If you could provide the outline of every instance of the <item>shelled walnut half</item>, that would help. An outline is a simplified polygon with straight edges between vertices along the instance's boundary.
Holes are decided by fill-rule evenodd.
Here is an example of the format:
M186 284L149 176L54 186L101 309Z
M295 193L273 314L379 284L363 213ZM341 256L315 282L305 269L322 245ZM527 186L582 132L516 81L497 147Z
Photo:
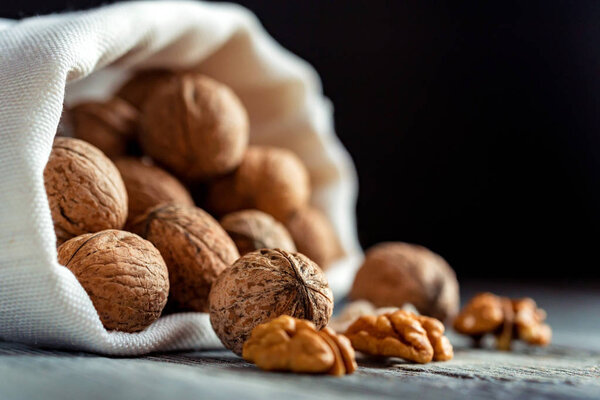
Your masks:
M259 368L269 371L287 371L303 373L327 374L337 376L353 373L357 368L354 351L348 339L328 328L318 331L313 323L305 320L293 318L285 314L275 319L254 328L250 337L243 345L243 357L248 361L256 364Z
M471 336L477 343L487 334L494 334L497 339L497 347L502 350L510 350L513 339L520 339L529 344L534 345L544 346L550 343L552 334L550 326L545 323L546 314L544 310L538 308L534 300L530 298L514 299L497 296L491 293L480 293L470 300L454 321L454 328L457 332Z
M366 354L401 358L419 363L427 363L431 361L446 361L453 358L453 348L448 339L444 335L444 326L439 320L430 317L420 316L405 310L399 310L384 314L378 316L370 315L360 317L346 330L345 334L350 340L354 349Z

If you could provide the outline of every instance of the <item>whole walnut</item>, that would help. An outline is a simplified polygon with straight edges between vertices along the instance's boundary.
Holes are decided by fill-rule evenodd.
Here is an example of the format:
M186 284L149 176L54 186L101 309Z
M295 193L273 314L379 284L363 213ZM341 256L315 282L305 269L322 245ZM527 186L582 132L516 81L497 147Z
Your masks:
M250 146L240 166L234 173L214 182L210 187L207 200L210 208L216 213L221 215L240 210L253 208L267 213L284 222L291 214L307 205L310 194L310 185L308 172L299 158L291 151L275 147L259 146Z
M127 217L127 193L122 179L119 172L113 163L100 150L88 143L78 139L63 137L57 137L54 141L53 147L47 164L44 171L45 186L57 238L59 244L73 237L86 233L92 233L107 229L119 229L123 227Z
M127 221L127 226L129 226L149 209L164 203L175 203L194 207L194 203L190 194L184 186L172 175L160 168L151 164L148 160L127 157L115 160L115 164L121 174L126 187L129 201L128 206L129 211Z
M134 139L137 133L139 113L135 108L125 101L118 98L113 98L105 102L90 101L78 104L70 109L67 114L73 136L86 141L97 147L109 157L112 158L125 155L130 144Z
M146 215L139 217L133 226L133 230L154 244L158 249L164 258L168 268L171 288L170 299L175 309L208 312L208 297L211 286L219 274L231 266L235 260L239 258L239 254L233 242L216 220L200 208L176 204L166 204L150 209Z
M166 303L169 290L169 283L167 267L158 250L149 242L132 233L116 230L107 230L95 233L80 235L62 244L58 249L58 262L71 270L88 294L102 322L106 329L133 332L142 330L158 319Z
M306 207L296 212L287 220L285 224L293 239L298 251L305 255L318 264L321 268L325 269L334 261L339 258L344 254L338 238L332 226L327 218L323 213L316 209L311 207Z
M284 314L313 322L318 330L326 326L331 316L333 308L333 296L326 279L320 268L303 254L287 252L279 249L263 249L246 254L236 261L231 268L225 270L214 283L209 298L211 323L216 333L226 347L241 356L243 344L257 325L267 322Z
M168 81L178 74L177 72L161 69L152 69L148 70L143 70L138 72L125 82L117 92L116 96L125 100L138 110L142 110L146 101L155 90L161 84Z
M459 305L459 288L455 273L443 258L424 247L400 242L388 242L379 244L368 250L363 264L356 275L350 295L351 299L366 299L379 307L390 306L401 307L406 303L412 303L420 313L444 321L456 315Z
M229 214L222 218L221 225L234 241L241 255L264 248L279 248L291 252L295 252L296 248L292 239L286 228L269 215L257 210L244 210Z
M240 164L247 146L249 131L248 116L241 102L230 88L208 77L192 73L177 75L167 81L160 83L144 104L141 120L142 130L140 137L142 147L146 153L179 175L189 180L204 180L230 172Z

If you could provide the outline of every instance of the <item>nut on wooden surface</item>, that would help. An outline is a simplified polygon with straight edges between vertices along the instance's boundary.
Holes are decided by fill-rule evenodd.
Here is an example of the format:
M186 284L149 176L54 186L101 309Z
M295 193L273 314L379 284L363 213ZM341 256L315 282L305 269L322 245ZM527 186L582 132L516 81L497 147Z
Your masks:
M374 246L366 252L365 260L356 275L350 294L351 299L365 299L380 307L391 306L401 307L406 303L412 303L420 313L445 321L456 315L459 307L459 290L455 272L442 257L421 246L398 242L386 242Z
M271 216L263 212L256 210L244 210L228 214L222 218L220 222L222 226L235 243L241 255L264 248L268 248L272 249L277 248L290 252L295 252L296 248L290 235L285 227Z
M210 209L220 215L245 209L258 209L271 215L280 221L285 221L291 214L307 205L310 194L310 185L308 172L299 158L289 150L266 146L250 146L247 151L239 167L235 172L215 182L209 187L208 202Z
M142 330L158 319L166 303L169 290L169 283L167 267L159 252L151 243L132 233L116 230L105 230L100 232L81 235L67 241L58 248L58 262L71 270L88 294L102 322L106 329L133 332Z
M247 146L249 131L248 116L241 102L230 88L206 76L194 73L176 74L172 79L160 83L147 99L142 109L140 142L145 152L178 175L189 180L205 180L230 172L240 164Z
M47 164L44 171L44 182L58 243L59 244L71 238L82 234L96 232L107 229L121 229L126 221L128 209L126 189L119 172L113 163L100 150L88 143L78 139L62 137L57 137L54 141L53 147Z
M312 207L305 207L292 214L287 220L285 224L293 239L299 253L304 254L319 265L323 269L327 269L333 261L343 256L343 251L338 238L330 222L322 212Z
M180 204L188 206L195 206L190 194L186 188L173 176L161 168L144 159L125 157L118 159L114 162L120 173L124 181L128 196L128 211L127 226L129 226L138 218L151 208L164 203L171 203Z
M373 315L361 316L348 328L345 334L350 340L355 350L371 355L394 357L399 357L419 363L427 363L433 360L438 361L445 361L453 358L453 348L449 341L444 335L444 325L438 320L430 317L420 316L404 310L398 310L393 312L377 316Z
M133 223L133 230L151 242L157 247L164 259L168 268L171 289L169 298L175 308L182 311L186 310L204 312L208 311L208 297L210 289L218 275L228 268L235 260L239 258L239 254L232 240L214 218L200 208L176 204L166 204L150 209L147 214L140 217Z
M546 314L543 309L538 308L534 300L530 298L512 299L495 295L491 293L480 293L472 298L463 308L454 321L454 329L458 332L472 337L477 344L485 334L493 334L496 338L496 347L501 350L510 350L513 340L519 339L531 345L546 346L551 342L552 332L550 326L545 323Z
M333 296L323 272L316 264L302 254L288 252L278 249L261 249L247 254L236 261L231 268L226 269L216 280L210 293L210 318L213 328L224 345L238 355L242 355L242 346L254 327L284 314L310 321L319 329L326 327L333 310Z
M179 72L172 71L161 69L151 69L149 70L143 70L136 73L121 86L117 91L116 96L125 100L138 110L142 110L146 101L152 94L160 84L168 81L178 74Z
M248 361L256 364L259 368L269 371L289 371L299 373L327 374L337 376L353 373L357 368L354 351L348 339L328 328L318 331L313 323L305 320L293 318L287 315L283 315L275 319L257 326L253 329L250 338L243 344L243 357Z
M115 97L105 102L90 101L77 104L67 111L67 121L69 121L73 137L84 140L100 149L106 155L110 158L122 156L126 154L129 144L134 140L137 133L139 114L135 108L124 100Z

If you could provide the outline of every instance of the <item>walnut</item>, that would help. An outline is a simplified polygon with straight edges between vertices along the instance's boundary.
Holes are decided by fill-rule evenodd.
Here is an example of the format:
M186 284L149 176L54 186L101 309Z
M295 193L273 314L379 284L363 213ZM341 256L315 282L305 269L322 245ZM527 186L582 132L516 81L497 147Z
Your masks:
M133 223L133 230L154 244L158 249L164 258L168 268L171 287L170 298L175 308L182 310L188 310L204 312L208 311L208 295L211 287L217 276L230 266L235 260L239 258L239 254L233 242L214 218L200 208L176 204L166 204L150 209L147 214L140 217Z
M295 252L296 248L292 239L286 228L269 215L257 210L244 210L229 214L222 218L221 224L225 230L234 241L241 255L264 248L279 248L291 252Z
M237 96L226 86L202 75L191 73L177 75L165 82L161 83L145 102L141 118L142 132L140 136L141 144L146 153L173 171L178 175L190 180L204 180L230 172L240 164L247 146L249 131L248 117L244 108Z
M275 319L257 326L253 329L250 338L243 344L243 357L248 361L256 364L259 368L269 371L290 371L300 373L318 373L339 376L353 373L357 368L354 351L349 341L346 337L337 334L328 328L318 331L313 323L300 319L296 319L286 315L283 315Z
M291 214L307 205L310 194L310 186L308 173L305 167L298 157L288 150L273 147L261 146L250 146L247 151L239 168L232 174L214 182L209 188L208 199L209 207L217 214L222 215L232 212L245 209L258 209L271 215L280 221L286 221Z
M210 293L210 320L215 331L225 346L239 355L242 353L242 345L256 326L284 314L311 321L319 329L327 325L333 309L333 296L324 275L318 266L302 254L288 252L278 249L263 249L246 254L235 262L231 268L225 270L216 280Z
M332 318L328 326L337 332L344 333L350 325L360 317L364 315L380 315L393 312L399 309L398 307L384 307L376 308L373 304L366 300L356 300L346 304L343 309ZM418 315L416 308L409 303L405 303L402 308L403 310L412 312Z
M147 159L140 159L127 157L115 160L115 164L120 172L126 187L129 201L128 206L129 211L127 221L127 226L131 226L132 223L149 209L164 203L174 203L189 206L195 206L190 194L187 190L177 179L167 172L160 168L151 164Z
M359 317L347 330L345 334L350 340L354 349L367 354L402 358L420 363L427 363L433 360L440 361L450 360L453 356L453 348L449 341L444 335L444 326L440 321L429 317L419 316L405 310L399 310L377 316L371 315Z
M545 311L537 308L536 302L532 298L512 299L497 296L491 293L481 293L470 300L454 321L454 329L460 333L472 336L477 343L485 334L494 334L497 340L496 347L501 350L510 350L512 341L516 338L531 344L544 346L550 343L552 333L550 327L544 323L546 316Z
M88 294L102 322L106 329L133 332L142 330L158 319L166 303L169 290L168 270L158 250L149 242L132 233L116 230L105 230L100 232L81 235L67 241L58 248L58 261L71 270Z
M338 238L332 226L326 216L317 209L310 207L306 207L294 213L287 220L285 224L289 231L297 247L298 251L307 256L318 264L322 269L326 269L335 260L343 256L344 253Z
M143 70L138 72L122 85L120 89L117 91L116 96L123 99L139 110L142 110L146 101L160 85L168 81L178 74L177 72L159 69L153 69L149 70Z
M387 306L401 307L405 303L412 303L421 314L431 316L443 321L455 316L459 306L459 293L458 284L455 273L442 257L421 246L398 242L388 242L376 245L367 251L365 261L357 273L350 294L351 299L365 299L380 307Z
M81 103L73 107L67 112L67 116L73 136L86 141L97 147L109 157L114 158L125 154L130 144L136 136L138 124L138 111L125 101L118 98L113 98L105 102L97 102L93 101Z
M79 139L60 137L56 137L50 156L44 171L45 186L57 238L59 244L73 237L86 233L96 232L107 229L118 229L122 228L127 217L127 195L124 183L116 167L102 152L95 147Z

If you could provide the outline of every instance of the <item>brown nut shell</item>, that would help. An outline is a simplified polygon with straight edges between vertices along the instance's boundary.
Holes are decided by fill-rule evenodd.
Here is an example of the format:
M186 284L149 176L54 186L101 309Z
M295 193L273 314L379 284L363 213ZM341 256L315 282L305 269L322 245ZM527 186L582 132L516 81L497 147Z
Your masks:
M292 214L307 205L310 195L310 184L308 172L299 158L291 151L275 147L261 146L250 146L240 166L234 173L215 182L209 187L208 200L209 207L217 214L222 215L244 209L257 209L273 216L280 221L284 221Z
M58 243L62 243L71 238L82 234L96 232L107 229L118 229L122 228L127 217L127 195L125 186L119 172L113 163L97 148L79 139L60 137L56 137L50 156L44 171L44 181Z
M457 313L459 305L459 293L458 284L455 273L443 258L424 247L400 242L389 242L379 244L368 250L363 264L356 275L350 295L352 299L365 299L380 307L390 306L401 307L406 303L412 303L421 314L428 315L443 321L453 317Z
M228 214L220 220L222 226L235 243L241 255L264 248L279 248L291 252L295 252L296 248L292 239L286 228L269 215L257 210L245 210Z
M166 303L169 290L168 270L158 250L149 242L132 233L116 230L106 230L100 232L78 236L62 244L58 249L58 261L71 270L88 294L102 322L106 329L133 332L142 330L158 319Z
M160 204L167 203L171 203L180 204L188 206L195 206L190 194L184 186L173 176L161 168L153 165L144 159L131 158L127 157L115 160L115 164L119 171L124 181L128 196L128 211L127 226L131 225L135 220L152 208Z
M230 172L240 164L247 146L249 131L248 117L242 104L230 88L208 77L193 73L178 75L160 85L150 96L144 105L141 119L142 131L140 138L141 144L146 153L180 176L190 180L204 180Z
M236 261L231 268L227 269L217 278L210 293L210 318L213 328L225 346L237 354L241 355L243 344L257 325L264 323L284 314L297 318L305 319L315 324L316 328L320 329L327 325L333 309L333 296L326 279L320 268L313 262L302 254L292 253L277 249L261 249L247 254Z
M135 138L137 131L139 114L137 110L123 99L113 98L105 102L86 102L77 104L68 111L68 118L73 136L94 145L110 158L114 158L125 155L129 145Z
M161 84L167 82L179 73L177 72L160 69L152 69L139 71L123 84L116 94L117 97L122 98L138 110L142 110L146 101Z
M173 204L167 204L151 209L146 215L139 218L133 226L134 231L151 242L158 248L168 267L171 287L170 298L174 305L178 309L204 312L208 311L208 297L210 289L217 276L229 267L235 260L239 258L239 254L233 242L216 220L200 208Z
M325 269L334 261L344 255L338 238L332 226L327 218L323 213L316 209L311 207L306 207L296 212L286 221L286 225L297 247L298 251L307 256L318 264L321 268Z

